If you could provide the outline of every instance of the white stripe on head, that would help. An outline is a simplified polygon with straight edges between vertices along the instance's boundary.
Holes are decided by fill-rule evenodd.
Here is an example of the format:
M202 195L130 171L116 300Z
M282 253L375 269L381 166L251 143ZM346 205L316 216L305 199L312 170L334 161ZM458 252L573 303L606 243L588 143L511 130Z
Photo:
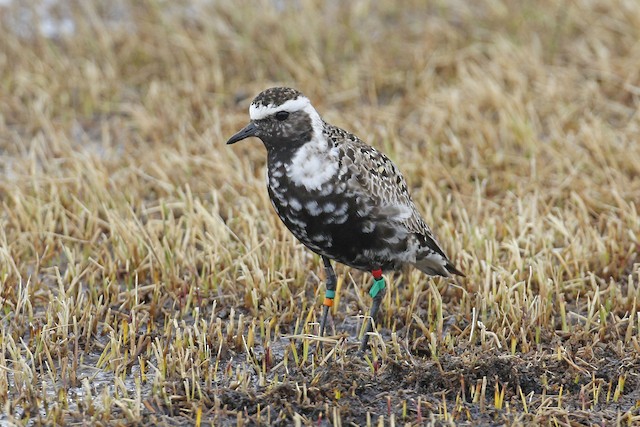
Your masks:
M307 105L311 105L309 99L303 96L300 96L295 99L291 99L278 106L272 104L264 105L257 105L253 103L250 105L249 112L251 120L260 120L274 114L279 111L295 112L304 109Z
M289 100L278 106L272 104L262 105L251 104L249 109L250 119L253 120L261 120L267 117L275 114L280 111L294 112L302 110L308 114L316 137L321 137L323 130L323 122L320 116L312 105L307 97L301 95L294 99Z
M314 131L314 138L322 138L324 126L324 122L318 113L312 105L309 102L303 109L308 115L311 121L312 127Z

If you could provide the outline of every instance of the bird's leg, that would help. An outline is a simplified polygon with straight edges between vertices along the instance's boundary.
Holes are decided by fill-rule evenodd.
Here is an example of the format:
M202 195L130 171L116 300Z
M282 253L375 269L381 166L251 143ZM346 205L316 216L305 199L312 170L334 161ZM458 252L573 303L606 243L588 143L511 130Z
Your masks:
M361 355L366 349L370 333L374 324L376 316L379 310L383 298L386 292L386 284L384 279L382 276L382 269L372 270L374 281L369 293L373 299L370 311L370 319L366 320L365 328L359 351Z
M326 325L329 310L333 305L333 301L335 297L337 280L335 273L330 262L329 258L322 256L325 268L326 281L326 285L325 298L323 304L323 312L321 321L319 335L324 337L324 333Z

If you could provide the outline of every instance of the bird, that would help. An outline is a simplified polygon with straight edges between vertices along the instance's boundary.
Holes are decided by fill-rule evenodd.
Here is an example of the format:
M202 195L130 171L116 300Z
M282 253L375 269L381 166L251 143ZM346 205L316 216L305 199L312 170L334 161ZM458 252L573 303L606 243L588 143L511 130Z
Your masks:
M233 144L250 137L258 137L267 149L267 188L272 206L283 223L302 244L322 258L326 276L322 318L319 327L319 335L324 336L329 309L333 304L337 281L332 261L373 274L373 283L369 292L373 300L359 348L360 355L366 350L369 336L386 290L386 283L382 273L398 271L408 264L430 276L465 276L448 258L411 198L406 180L393 162L385 154L364 142L354 134L325 122L306 96L296 89L285 87L273 87L260 92L249 105L250 123L228 139L227 144Z

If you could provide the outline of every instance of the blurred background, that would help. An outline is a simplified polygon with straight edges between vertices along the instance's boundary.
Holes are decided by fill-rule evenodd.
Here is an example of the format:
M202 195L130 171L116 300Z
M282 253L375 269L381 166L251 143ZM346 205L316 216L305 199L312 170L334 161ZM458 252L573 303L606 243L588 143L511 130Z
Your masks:
M266 423L267 411L282 424L353 422L362 425L379 416L420 424L428 415L440 422L638 421L639 365L627 356L638 351L640 148L640 3L634 0L374 1L367 0L159 1L1 0L0 5L0 285L1 316L0 397L6 422L40 422L169 423L177 419L198 425L204 418L221 423ZM265 151L258 139L227 147L223 142L247 122L249 101L259 92L274 85L293 86L307 95L326 121L349 130L389 155L404 173L416 204L466 279L430 282L416 271L393 277L370 364L351 366L350 352L369 301L367 276L340 266L341 293L334 312L333 339L318 358L299 355L296 345L308 345L320 308L323 275L319 260L292 238L272 212L264 182Z

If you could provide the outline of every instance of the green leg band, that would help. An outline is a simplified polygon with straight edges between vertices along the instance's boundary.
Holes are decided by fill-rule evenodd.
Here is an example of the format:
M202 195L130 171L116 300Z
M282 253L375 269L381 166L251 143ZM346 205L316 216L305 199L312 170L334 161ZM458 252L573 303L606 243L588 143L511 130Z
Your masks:
M326 290L325 293L325 297L327 298L334 299L335 297L336 291L334 290Z
M385 279L381 277L382 278L376 279L374 279L374 282L369 292L370 296L374 299L378 294L381 291L386 287Z

